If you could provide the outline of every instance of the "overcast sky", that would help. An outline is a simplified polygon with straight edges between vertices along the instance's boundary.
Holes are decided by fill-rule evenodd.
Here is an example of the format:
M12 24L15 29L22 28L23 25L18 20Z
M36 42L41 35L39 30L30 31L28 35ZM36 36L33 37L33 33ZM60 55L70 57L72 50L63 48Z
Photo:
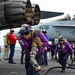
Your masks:
M75 0L30 0L32 4L33 3L38 4L39 5L41 10L51 11L55 11L69 13L70 15L74 15L75 13Z

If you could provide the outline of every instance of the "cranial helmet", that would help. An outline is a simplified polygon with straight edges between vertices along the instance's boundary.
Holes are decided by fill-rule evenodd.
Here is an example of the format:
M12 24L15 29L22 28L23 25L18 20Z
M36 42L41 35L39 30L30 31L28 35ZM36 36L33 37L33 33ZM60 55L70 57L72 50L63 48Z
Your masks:
M25 24L21 25L20 29L19 34L23 34L31 32L31 26L28 24Z
M59 36L58 41L65 41L65 38L63 36Z
M10 32L11 33L13 33L15 31L11 29Z
M46 34L47 33L46 30L42 30L42 32Z

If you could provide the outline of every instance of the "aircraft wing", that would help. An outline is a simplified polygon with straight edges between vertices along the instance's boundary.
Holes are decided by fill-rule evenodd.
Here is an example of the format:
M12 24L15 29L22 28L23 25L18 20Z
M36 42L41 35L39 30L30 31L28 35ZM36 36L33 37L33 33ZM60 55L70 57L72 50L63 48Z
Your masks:
M40 17L41 19L45 19L54 17L59 16L65 14L62 12L58 12L46 11L42 11L41 9L41 13Z

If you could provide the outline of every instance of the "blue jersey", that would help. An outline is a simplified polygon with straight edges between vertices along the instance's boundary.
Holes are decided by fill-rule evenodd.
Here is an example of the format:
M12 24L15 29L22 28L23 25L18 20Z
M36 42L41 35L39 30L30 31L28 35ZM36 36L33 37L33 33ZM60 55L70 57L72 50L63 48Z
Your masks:
M47 34L45 34L46 39L49 40L49 38Z

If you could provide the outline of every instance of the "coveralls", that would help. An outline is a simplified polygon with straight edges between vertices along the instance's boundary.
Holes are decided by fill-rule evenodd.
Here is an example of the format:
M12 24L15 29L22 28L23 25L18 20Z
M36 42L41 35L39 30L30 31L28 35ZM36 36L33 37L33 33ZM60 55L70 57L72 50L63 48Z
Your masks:
M67 41L65 41L62 48L61 45L59 42L56 44L56 48L54 54L55 55L56 55L58 51L58 61L62 66L62 70L65 70L66 65L68 57L69 57L70 53L74 54L74 52L69 42Z
M43 56L44 60L43 65L46 66L44 65L48 65L47 56L47 50L45 50L44 53L44 58ZM44 34L47 40L49 40L49 38L47 34Z
M34 32L28 40L26 40L21 34L18 39L21 46L25 51L25 65L26 71L26 75L39 75L38 72L35 71L32 65L29 61L30 61L30 52L32 47L32 43L34 38ZM39 33L39 38L40 38L42 43L42 47L38 48L38 51L36 56L36 60L40 66L43 62L43 58L44 46L45 48L48 44L48 40L47 40L42 32Z

